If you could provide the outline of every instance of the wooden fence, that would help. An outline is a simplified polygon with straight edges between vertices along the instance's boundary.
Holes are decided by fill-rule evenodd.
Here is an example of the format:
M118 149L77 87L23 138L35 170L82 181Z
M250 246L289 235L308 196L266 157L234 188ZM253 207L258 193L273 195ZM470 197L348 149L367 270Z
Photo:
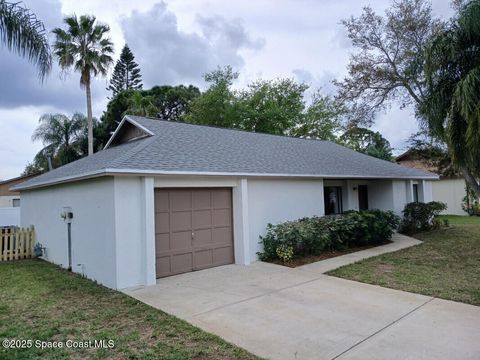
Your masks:
M21 259L25 259L34 257L34 251L33 251L35 239L35 235L34 226L27 228L9 227L0 229L0 261L11 261Z

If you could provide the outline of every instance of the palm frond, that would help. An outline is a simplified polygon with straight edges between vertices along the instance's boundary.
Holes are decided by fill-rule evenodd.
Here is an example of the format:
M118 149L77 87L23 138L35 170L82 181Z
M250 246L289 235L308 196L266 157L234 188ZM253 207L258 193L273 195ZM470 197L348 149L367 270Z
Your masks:
M26 58L38 67L40 79L43 81L51 69L52 63L49 45L44 25L29 9L22 7L20 3L12 3L2 0L0 0L0 41L5 44L8 49L17 53Z

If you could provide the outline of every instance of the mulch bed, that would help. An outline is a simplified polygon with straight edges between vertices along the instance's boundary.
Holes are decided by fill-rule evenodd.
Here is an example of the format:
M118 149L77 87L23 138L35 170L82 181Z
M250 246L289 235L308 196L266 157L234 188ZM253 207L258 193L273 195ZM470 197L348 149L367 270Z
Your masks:
M270 261L272 263L289 267L293 268L307 264L323 260L352 253L359 251L368 249L392 243L393 242L389 240L378 244L373 245L369 245L350 247L346 249L342 250L336 250L326 251L319 255L311 255L299 258L294 259L288 262L283 262L277 259Z

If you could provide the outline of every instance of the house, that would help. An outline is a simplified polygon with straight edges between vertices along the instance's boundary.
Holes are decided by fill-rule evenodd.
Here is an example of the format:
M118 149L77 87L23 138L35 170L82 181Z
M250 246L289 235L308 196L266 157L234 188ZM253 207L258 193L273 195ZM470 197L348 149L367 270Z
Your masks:
M10 188L36 176L36 174L34 175L21 176L3 181L0 181L0 226L16 226L20 225L20 192L18 191L10 190Z
M73 270L112 288L119 288L155 284L157 278L232 263L246 265L257 260L257 253L260 249L259 236L265 233L266 225L308 216L339 213L343 211L373 208L393 210L399 214L407 202L413 201L413 184L417 185L419 201L431 201L431 182L438 176L364 155L330 142L255 133L131 116L125 116L102 151L51 171L14 187L22 193L22 226L35 225L38 240L45 248L44 259L67 267L70 262Z
M6 180L0 182L0 208L20 207L20 191L11 190L12 187L36 176L39 174L34 174L30 175L21 176Z
M435 201L439 201L447 204L447 208L442 214L459 215L467 216L468 215L462 208L462 203L463 199L466 195L466 184L464 178L458 175L447 176L441 175L437 166L433 163L428 161L424 157L420 156L414 151L409 150L395 158L397 163L403 166L411 168L430 172L439 175L439 181L432 182L432 199Z

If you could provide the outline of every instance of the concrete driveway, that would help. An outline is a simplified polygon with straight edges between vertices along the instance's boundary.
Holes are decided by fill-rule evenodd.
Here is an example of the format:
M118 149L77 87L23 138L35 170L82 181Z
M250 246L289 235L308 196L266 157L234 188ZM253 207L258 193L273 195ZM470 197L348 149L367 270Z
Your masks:
M155 286L124 290L124 292L152 306L177 316L225 339L259 356L272 359L461 359L480 359L480 307L473 306L336 278L321 274L325 269L321 266L308 266L292 269L277 265L258 262L249 266L229 265L160 279Z

